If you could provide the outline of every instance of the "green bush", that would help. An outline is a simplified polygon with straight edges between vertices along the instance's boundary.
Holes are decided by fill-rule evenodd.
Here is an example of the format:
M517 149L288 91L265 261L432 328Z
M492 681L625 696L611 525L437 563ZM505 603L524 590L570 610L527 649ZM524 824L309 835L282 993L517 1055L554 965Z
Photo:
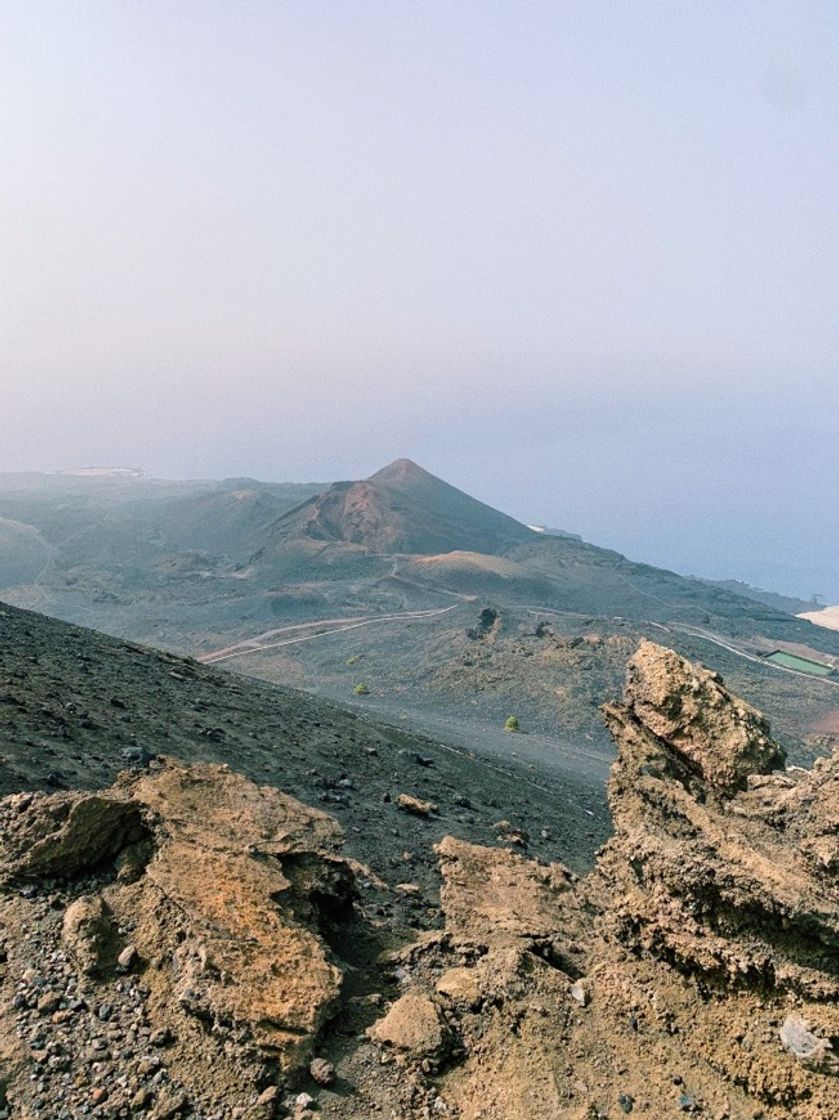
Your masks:
M345 664L350 667L357 663L359 659L358 655L353 655L346 660Z
M359 696L364 695L368 695L370 690L367 685L363 683L355 684L354 693Z
M518 717L514 715L510 715L505 722L504 729L507 732L519 732L520 728Z

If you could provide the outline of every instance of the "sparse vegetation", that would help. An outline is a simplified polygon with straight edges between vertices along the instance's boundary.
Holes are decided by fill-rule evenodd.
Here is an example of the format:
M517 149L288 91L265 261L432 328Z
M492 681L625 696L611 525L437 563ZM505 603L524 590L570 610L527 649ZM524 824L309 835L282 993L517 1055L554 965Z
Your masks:
M514 715L507 716L504 726L504 731L509 732L516 733L520 731L520 726L518 717Z
M370 691L368 686L363 683L357 683L354 688L354 694L359 696L368 695Z
M347 658L345 663L347 667L351 667L357 663L359 659L359 655L353 655Z
M499 622L499 616L498 611L491 607L485 607L480 613L477 626L466 630L467 637L473 640L480 640L490 635L497 626Z

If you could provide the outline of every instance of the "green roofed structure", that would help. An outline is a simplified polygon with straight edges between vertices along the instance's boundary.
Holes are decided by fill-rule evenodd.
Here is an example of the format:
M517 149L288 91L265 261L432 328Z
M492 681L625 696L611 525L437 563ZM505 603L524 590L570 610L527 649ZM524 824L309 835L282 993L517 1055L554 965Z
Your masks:
M835 671L832 665L816 661L780 650L775 650L766 656L766 660L773 664L800 672L818 676L827 676Z

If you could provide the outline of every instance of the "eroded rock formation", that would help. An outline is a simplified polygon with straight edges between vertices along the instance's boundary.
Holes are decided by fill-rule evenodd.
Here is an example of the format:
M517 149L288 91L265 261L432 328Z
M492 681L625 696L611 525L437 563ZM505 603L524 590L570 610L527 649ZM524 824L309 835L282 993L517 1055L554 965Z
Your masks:
M604 709L619 752L608 788L615 829L592 874L581 881L560 864L541 865L503 847L483 848L449 836L436 847L442 875L441 929L419 935L387 929L354 898L355 867L339 856L340 832L332 819L272 789L257 787L224 767L160 762L98 794L16 795L0 803L0 908L5 956L0 1009L0 1113L40 1120L81 1116L265 1120L270 1117L456 1117L460 1120L609 1120L635 1113L656 1119L687 1114L723 1120L836 1120L839 1112L839 755L807 771L782 769L783 755L761 714L728 693L719 677L646 642L632 658L624 701ZM364 939L386 951L368 969L346 963Z
M625 700L604 710L619 752L608 791L616 830L592 875L577 885L562 866L542 867L512 853L479 848L448 838L440 846L445 934L418 948L411 959L414 983L439 1001L442 1013L454 1016L460 1049L441 1079L440 1094L462 1120L580 1120L639 1112L656 1118L688 1114L736 1120L795 1116L799 1120L832 1120L839 1115L839 889L836 876L839 818L839 757L820 762L812 772L779 770L784 758L761 714L728 693L719 677L652 643L644 643L630 663Z
M223 766L167 762L139 774L125 774L107 793L12 797L3 802L0 874L7 888L1 902L6 951L12 969L20 961L18 1011L34 1013L37 1043L42 993L65 1028L45 1064L74 1071L88 1056L114 1059L107 1028L112 1014L99 1015L103 1031L90 1038L86 1012L96 1005L114 1008L122 1001L108 993L131 994L134 1023L122 1018L113 1036L123 1049L125 1071L138 1078L138 1092L164 1064L143 1056L143 1048L164 1040L173 1077L159 1078L149 1096L163 1098L172 1081L186 1101L203 1102L207 1115L251 1102L265 1086L308 1062L314 1040L337 1000L342 974L323 936L324 926L352 913L353 871L337 854L342 832L331 818L273 789L256 786ZM54 1116L55 1101L39 1101L37 1084L23 1083L13 1096L20 1115ZM5 1055L7 1067L32 1057L21 1044ZM37 947L28 944L27 929L37 929ZM74 1029L81 1031L75 1055L72 1044ZM107 1098L125 1098L111 1087Z

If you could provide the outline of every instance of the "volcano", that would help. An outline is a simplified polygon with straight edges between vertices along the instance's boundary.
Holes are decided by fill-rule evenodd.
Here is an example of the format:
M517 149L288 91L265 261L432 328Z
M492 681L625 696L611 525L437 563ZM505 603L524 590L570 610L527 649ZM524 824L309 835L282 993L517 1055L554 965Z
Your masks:
M440 479L408 459L398 459L365 480L337 482L282 517L266 530L262 548L305 539L326 542L341 542L362 547L372 553L430 555L459 550L498 554L534 537L535 533L525 525L470 496Z

